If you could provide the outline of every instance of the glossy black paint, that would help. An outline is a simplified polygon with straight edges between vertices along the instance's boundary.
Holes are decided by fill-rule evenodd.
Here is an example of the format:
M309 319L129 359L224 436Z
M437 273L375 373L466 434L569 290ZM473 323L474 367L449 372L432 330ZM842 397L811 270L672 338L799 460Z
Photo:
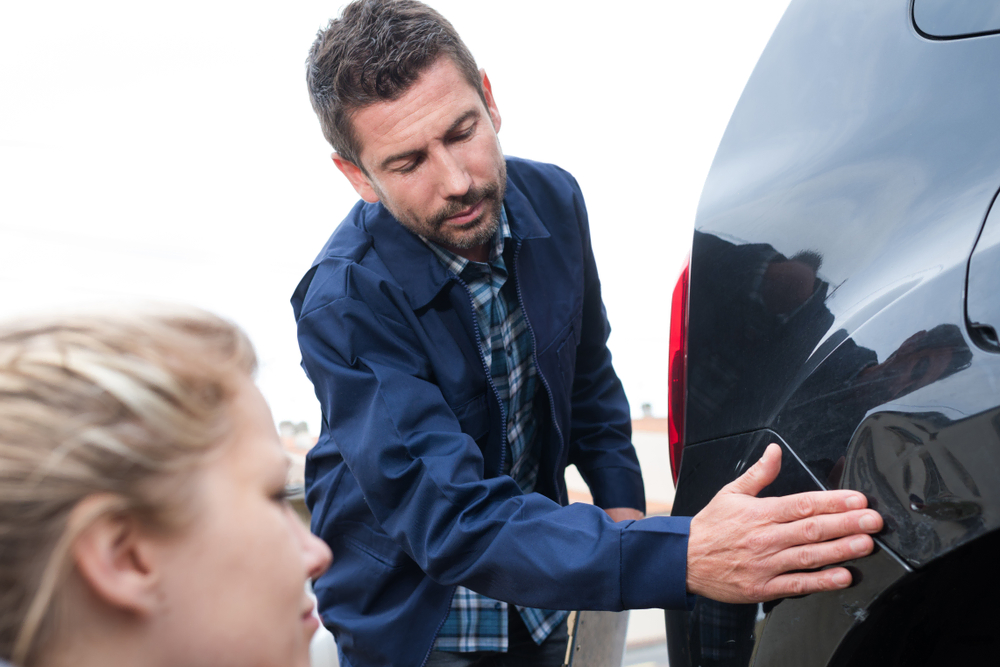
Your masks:
M914 25L914 16L930 21L933 0L928 0L793 0L752 75L720 146L702 196L691 255L685 451L674 512L692 514L744 468L772 436L785 445L798 470L779 493L802 488L854 488L863 491L888 522L877 554L854 564L866 579L848 592L808 597L750 610L704 602L691 614L668 614L671 665L822 665L847 660L848 647L861 647L870 608L889 609L888 600L957 552L974 552L978 541L1000 527L1000 287L1000 211L987 218L1000 184L1000 34L947 40L926 38Z
M865 419L852 439L847 456L848 465L844 477L845 486L864 489L875 507L882 515L888 525L882 537L884 543L914 567L920 567L950 551L1000 526L1000 413L1000 409L995 408L969 417L955 418L940 411L910 412L881 409Z
M699 598L693 612L667 612L668 645L671 665L792 665L799 667L828 664L844 637L867 618L869 607L879 594L910 574L910 569L879 544L873 556L846 564L854 573L855 585L844 591L780 600L760 605L730 605ZM761 493L762 498L820 489L819 483L776 433L766 429L697 445L685 450L679 485L688 490L675 501L674 514L695 514L723 486L743 472L760 457L768 443L777 442L783 447L783 466L778 479ZM818 624L824 632L814 632Z
M915 572L873 601L863 622L856 625L829 662L830 667L882 667L898 665L908 667L927 667L987 665L997 663L996 599L1000 598L1000 578L995 573L996 554L1000 548L1000 533L994 532ZM779 659L772 662L763 661L758 664L790 664ZM973 595L962 595L961 591L971 591ZM779 639L773 646L782 646Z

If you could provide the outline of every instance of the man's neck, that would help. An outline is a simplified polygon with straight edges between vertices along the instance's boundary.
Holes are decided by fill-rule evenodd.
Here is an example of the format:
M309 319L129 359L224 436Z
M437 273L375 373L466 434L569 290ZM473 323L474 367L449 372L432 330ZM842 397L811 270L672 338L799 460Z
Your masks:
M487 263L490 257L491 241L471 248L460 248L441 243L441 246L459 256L471 261L483 263Z

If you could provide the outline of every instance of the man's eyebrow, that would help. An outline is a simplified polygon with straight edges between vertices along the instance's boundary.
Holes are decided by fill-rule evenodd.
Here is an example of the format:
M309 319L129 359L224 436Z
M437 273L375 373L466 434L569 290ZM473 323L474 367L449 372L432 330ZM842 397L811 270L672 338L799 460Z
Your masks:
M449 135L456 131L460 126L472 118L478 118L481 112L477 109L469 109L453 122L444 134ZM389 156L381 162L380 168L387 171L392 163L410 158L421 153L422 149L403 152Z
M446 133L449 135L458 130L458 128L471 118L478 118L480 114L479 109L470 109L460 116L448 129Z

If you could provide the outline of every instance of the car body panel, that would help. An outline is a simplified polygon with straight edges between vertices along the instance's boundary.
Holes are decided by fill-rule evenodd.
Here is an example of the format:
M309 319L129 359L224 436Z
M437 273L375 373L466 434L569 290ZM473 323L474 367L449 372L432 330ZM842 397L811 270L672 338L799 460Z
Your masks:
M725 135L703 193L691 257L686 440L687 445L766 427L775 428L827 487L840 483L829 477L866 412L932 385L952 386L980 352L967 335L964 304L967 263L1000 182L1000 129L990 110L1000 108L1000 76L984 83L980 72L967 72L954 57L955 72L940 64L940 53L975 47L964 58L981 64L985 71L1000 71L1000 36L954 42L931 42L918 36L905 21L907 4L899 0L849 1L797 0L791 4L754 73ZM866 19L859 33L880 23L888 39L837 39L851 34L845 3ZM899 65L876 77L858 62L871 58ZM814 69L839 71L838 87L830 86ZM936 90L902 100L903 77L912 91ZM865 113L854 113L857 97L870 98ZM969 78L950 93L946 90L964 70ZM774 160L775 146L796 144ZM968 404L943 405L969 415ZM967 401L972 392L954 390L959 400ZM950 352L943 369L932 362ZM817 403L833 414L817 415ZM925 400L925 390L910 400Z
M880 593L910 574L911 570L879 542L872 556L845 564L853 571L856 584L845 590L754 605L730 605L699 597L692 612L667 611L668 645L671 665L775 665L784 664L804 667L827 664L850 631L867 617L869 607ZM759 458L769 443L776 442L783 448L783 464L778 479L759 495L765 497L817 490L821 485L777 434L766 429L697 445L685 450L679 485L692 490L675 501L675 514L694 513L708 502L715 493Z
M769 425L790 388L819 366L832 349L891 304L946 270L964 266L1000 182L1000 129L992 111L1000 107L1000 77L982 75L1000 69L1000 38L993 36L953 42L934 42L921 38L910 26L903 0L795 0L789 7L750 80L720 146L701 198L691 262L691 304L689 331L689 389L686 442L693 443ZM761 276L768 254L789 263L805 250L821 258L813 290L803 287L802 276ZM965 328L960 309L965 280L957 273L934 286L935 298L954 301L948 323ZM900 324L898 335L857 342L883 359L928 323ZM738 394L741 385L768 372L779 392L749 400ZM710 299L726 305L708 310L696 308ZM710 248L709 235L732 248ZM982 70L964 68L966 62L980 63ZM795 350L787 351L788 337L795 338Z
M881 540L914 567L919 567L1000 526L1000 447L1000 409L995 408L969 417L932 410L917 412L886 409L877 411L866 418L851 441L847 458L849 462L844 478L845 486L866 489L872 506L878 510L888 525Z
M926 38L914 25L910 0L792 0L750 79L720 145L699 204L690 262L684 452L674 512L693 515L757 456L770 437L783 445L796 472L780 493L809 488L852 488L864 492L887 520L877 553L852 565L864 580L846 593L817 595L748 610L700 601L694 612L668 613L671 665L828 664L864 629L866 613L892 591L905 590L919 572L1000 528L1000 345L992 349L981 325L1000 327L1000 212L987 219L1000 185L1000 34L948 40ZM737 618L734 637L703 619ZM808 643L798 649L787 631L808 626Z

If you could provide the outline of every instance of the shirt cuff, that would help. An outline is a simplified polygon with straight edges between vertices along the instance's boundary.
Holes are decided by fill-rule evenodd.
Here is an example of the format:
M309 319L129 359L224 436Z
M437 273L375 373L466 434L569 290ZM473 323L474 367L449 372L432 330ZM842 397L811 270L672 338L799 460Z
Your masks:
M621 531L621 586L623 609L658 608L680 610L692 610L696 597L688 593L686 587L686 568L688 541L691 517L652 517L633 522Z

